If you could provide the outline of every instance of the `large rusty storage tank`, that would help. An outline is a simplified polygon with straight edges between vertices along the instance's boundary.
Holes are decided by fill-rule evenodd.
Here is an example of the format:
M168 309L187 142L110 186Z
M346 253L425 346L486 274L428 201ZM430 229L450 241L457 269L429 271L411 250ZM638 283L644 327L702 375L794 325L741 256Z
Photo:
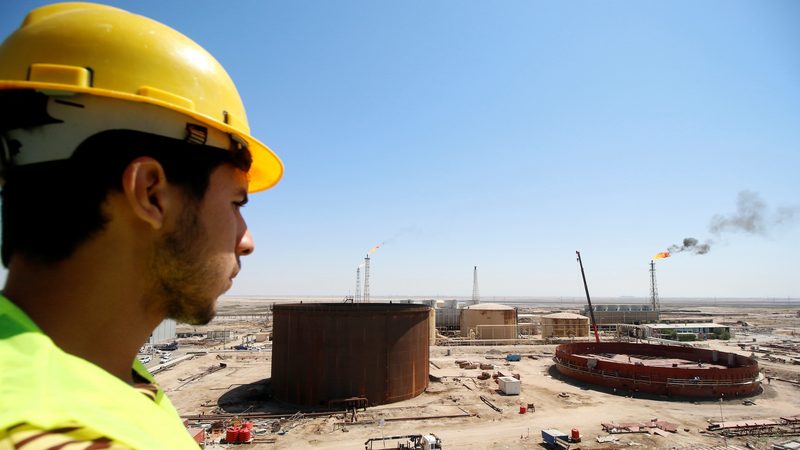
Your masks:
M725 398L756 394L760 388L759 366L756 360L742 355L714 350L680 346L614 342L578 342L558 345L554 359L558 372L579 381L618 389L681 397L693 397Z
M366 398L370 405L390 403L415 397L427 389L429 372L429 306L404 304L354 303L356 304L307 303L274 305L272 384L273 394L276 399L290 403L316 406L333 404L341 400L357 397Z

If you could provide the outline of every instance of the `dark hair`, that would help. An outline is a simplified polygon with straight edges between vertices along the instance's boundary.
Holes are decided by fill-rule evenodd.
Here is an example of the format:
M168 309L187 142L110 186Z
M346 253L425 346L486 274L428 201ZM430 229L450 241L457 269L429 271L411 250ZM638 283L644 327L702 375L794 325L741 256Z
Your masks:
M102 205L109 192L122 190L122 174L130 162L139 157L146 156L156 159L163 166L168 182L183 187L189 199L199 201L205 196L213 170L224 163L248 171L252 162L250 152L245 148L225 150L136 131L124 130L112 130L99 133L85 140L76 150L70 159L7 168L4 174L5 182L2 193L2 263L7 266L13 253L20 253L44 263L54 263L66 259L83 243L95 234L101 231L109 219L103 214Z

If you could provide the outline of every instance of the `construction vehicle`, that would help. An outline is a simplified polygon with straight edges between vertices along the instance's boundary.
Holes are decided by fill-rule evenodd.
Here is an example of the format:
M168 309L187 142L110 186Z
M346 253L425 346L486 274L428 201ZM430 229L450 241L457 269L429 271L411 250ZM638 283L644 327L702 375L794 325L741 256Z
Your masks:
M385 448L386 441L399 441L396 447L387 447L392 448L406 450L442 450L442 445L441 440L434 433L423 435L409 435L397 436L377 437L368 439L365 443L365 450L372 450L374 442L382 442L383 445L379 448Z
M570 441L569 436L565 433L555 429L547 429L541 431L542 436L542 440L544 444L547 448L554 449L561 449L568 450L570 447Z

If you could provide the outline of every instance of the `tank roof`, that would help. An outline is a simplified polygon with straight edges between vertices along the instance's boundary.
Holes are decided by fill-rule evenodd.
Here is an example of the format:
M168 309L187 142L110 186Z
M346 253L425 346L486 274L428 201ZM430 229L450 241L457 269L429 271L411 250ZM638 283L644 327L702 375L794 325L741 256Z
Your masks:
M466 307L463 309L478 310L512 310L516 309L510 306L494 303L479 303L481 304L471 305Z
M430 310L429 306L420 304L400 303L316 303L311 302L307 303L275 304L272 311L322 312L351 313L390 312L417 312Z
M569 313L552 313L554 314L550 314L542 316L543 318L562 319L588 319L587 317L579 314Z

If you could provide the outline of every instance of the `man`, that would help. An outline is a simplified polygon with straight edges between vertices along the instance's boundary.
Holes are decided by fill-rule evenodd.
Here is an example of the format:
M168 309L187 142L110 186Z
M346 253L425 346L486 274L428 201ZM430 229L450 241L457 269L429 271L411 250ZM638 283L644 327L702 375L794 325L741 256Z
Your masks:
M215 300L229 288L240 267L240 258L251 253L255 247L240 210L250 193L270 188L282 177L283 165L271 150L250 135L245 111L234 85L217 61L189 38L155 21L116 8L86 3L65 3L36 8L0 47L0 171L3 183L2 260L9 270L0 305L0 448L101 448L180 449L197 447L171 404L135 356L153 329L166 317L193 324L205 324L215 316Z

